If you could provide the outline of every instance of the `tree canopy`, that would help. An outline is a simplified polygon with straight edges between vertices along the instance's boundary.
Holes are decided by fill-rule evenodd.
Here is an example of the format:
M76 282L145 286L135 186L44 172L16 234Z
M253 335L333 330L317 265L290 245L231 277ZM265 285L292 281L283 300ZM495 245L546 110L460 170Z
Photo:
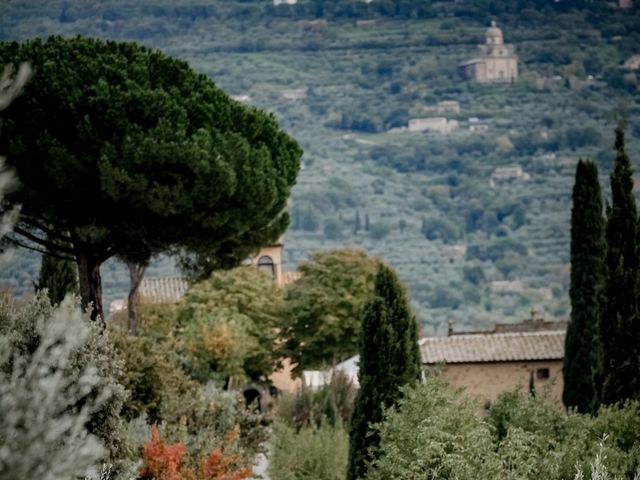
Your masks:
M595 395L594 376L596 365L596 333L604 302L603 296L605 272L604 260L606 249L604 233L605 226L602 201L597 167L593 162L580 160L577 165L573 195L573 204L571 220L571 283L570 287L571 311L571 319L567 331L563 372L564 383L563 392L563 401L566 407L573 407L582 413L591 411Z
M184 349L183 357L186 369L192 377L204 383L211 379L225 379L231 376L256 380L268 377L280 363L276 347L278 330L281 324L283 305L282 290L266 275L251 267L240 267L232 270L216 272L208 279L195 284L189 289L179 309L178 318L180 327L177 335Z
M299 265L302 277L289 287L286 292L286 323L282 333L285 343L283 353L295 363L294 373L299 374L305 369L319 368L339 362L357 353L361 324L360 315L362 307L373 290L373 283L378 261L367 256L364 252L346 249L315 253L310 260Z
M616 129L615 144L616 156L613 170L610 177L612 200L607 212L606 239L607 243L606 262L606 305L599 325L598 334L601 347L599 358L599 376L600 401L606 405L633 398L640 398L640 356L637 339L640 334L640 322L637 306L639 263L637 245L637 212L633 188L633 173L630 159L625 150L624 125L620 124Z
M393 270L384 264L380 264L375 278L374 295L364 306L362 316L362 329L360 341L360 356L358 377L360 385L350 424L349 460L347 474L347 480L365 479L369 464L381 454L378 449L380 438L379 431L372 429L372 425L382 421L384 410L394 405L401 397L401 387L411 385L420 379L422 374L420 353L417 341L418 328L404 289Z
M123 43L93 39L52 37L23 43L9 42L0 44L0 63L14 64L30 61L35 73L22 94L3 114L0 148L18 174L23 188L7 197L6 207L22 203L21 215L12 237L14 243L76 260L79 270L80 290L84 306L94 301L93 319L101 315L100 264L115 255L126 260L144 261L158 251L186 248L193 267L199 258L214 266L234 264L248 252L276 239L289 222L284 207L299 170L301 151L297 143L279 128L273 116L233 101L206 76L194 72L187 63L132 43Z

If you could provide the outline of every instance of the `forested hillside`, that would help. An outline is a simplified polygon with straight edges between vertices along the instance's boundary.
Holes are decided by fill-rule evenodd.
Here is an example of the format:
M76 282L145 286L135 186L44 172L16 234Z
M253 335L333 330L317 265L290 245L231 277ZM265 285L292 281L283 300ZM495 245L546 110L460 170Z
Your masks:
M640 51L640 8L618 9L606 2L550 1L491 1L439 2L404 0L345 1L300 0L296 5L274 5L269 1L155 0L123 1L11 0L0 5L0 40L23 40L37 36L80 34L120 40L134 40L184 59L238 99L271 112L305 149L303 165L291 202L292 223L286 237L286 269L292 269L312 251L343 246L360 247L385 258L406 282L425 333L444 333L447 319L455 319L455 329L486 328L495 322L524 319L532 307L547 318L567 319L568 310L570 196L578 157L590 157L598 163L604 194L613 157L613 131L619 118L627 118L627 149L637 170L640 159L640 90L637 71L623 69L623 62ZM519 57L520 77L513 83L478 85L461 78L456 65L473 57L491 20L496 20ZM2 282L24 292L38 276L39 259L17 251L13 263L1 273ZM105 299L125 296L129 281L124 267L114 262L104 267ZM449 134L407 131L410 118L442 116L459 123ZM157 260L147 275L173 274L171 259ZM459 101L460 111L438 112L439 101Z

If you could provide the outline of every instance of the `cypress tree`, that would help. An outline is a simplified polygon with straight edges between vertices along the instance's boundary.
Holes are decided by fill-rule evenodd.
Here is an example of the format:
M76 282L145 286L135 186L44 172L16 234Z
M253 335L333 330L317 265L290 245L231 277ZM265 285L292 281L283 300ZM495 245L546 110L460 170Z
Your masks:
M354 233L356 233L356 235L361 228L361 221L360 217L359 212L357 209L355 214L354 229Z
M373 298L364 305L362 317L362 330L360 348L359 379L360 387L355 403L350 426L350 447L347 480L355 480L365 477L368 464L377 457L377 447L379 443L378 432L369 428L372 424L381 422L383 418L383 409L390 407L401 397L400 388L421 378L421 367L420 356L417 340L417 324L409 306L406 294L393 270L385 265L381 264L376 275Z
M607 251L606 260L606 304L599 328L599 340L601 347L599 362L599 373L600 391L596 403L612 404L625 399L638 398L640 394L640 369L638 355L638 338L640 338L640 325L637 315L638 254L636 241L637 215L634 195L631 163L624 147L624 127L622 123L616 128L615 141L616 158L613 171L611 175L611 204L608 208L608 220L606 230Z
M577 166L573 194L573 204L571 220L571 280L570 286L571 318L567 331L563 371L564 384L563 401L566 407L572 407L582 413L591 411L595 394L594 377L595 363L594 348L596 332L603 306L603 294L605 274L604 260L606 249L604 237L605 225L597 167L593 162L580 160Z
M37 284L35 285L37 290L46 289L48 297L52 305L57 305L61 303L67 293L74 294L78 294L77 270L73 261L47 255L43 255Z

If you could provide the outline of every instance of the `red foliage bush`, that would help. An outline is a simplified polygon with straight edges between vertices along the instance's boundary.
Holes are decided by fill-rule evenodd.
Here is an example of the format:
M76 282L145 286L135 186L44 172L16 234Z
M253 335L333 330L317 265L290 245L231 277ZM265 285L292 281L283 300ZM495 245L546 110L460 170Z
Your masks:
M145 444L143 454L144 464L139 473L141 480L240 480L248 478L253 474L250 468L238 468L237 465L240 459L238 455L226 455L221 448L215 448L206 458L199 462L199 468L197 473L187 465L185 458L186 448L184 444L180 442L172 445L166 444L160 436L158 428L154 425L151 430L151 439ZM233 431L228 434L226 439L229 444L235 442L238 433Z

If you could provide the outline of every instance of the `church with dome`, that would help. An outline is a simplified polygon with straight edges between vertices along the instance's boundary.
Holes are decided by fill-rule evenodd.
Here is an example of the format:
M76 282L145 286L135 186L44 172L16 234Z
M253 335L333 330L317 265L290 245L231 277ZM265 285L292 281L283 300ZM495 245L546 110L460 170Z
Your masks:
M502 30L498 28L495 21L492 21L491 25L486 32L486 40L484 44L478 46L478 54L475 58L461 63L458 68L462 76L470 80L480 83L503 82L514 82L518 76L518 58L514 51L513 45L505 44L504 41Z

